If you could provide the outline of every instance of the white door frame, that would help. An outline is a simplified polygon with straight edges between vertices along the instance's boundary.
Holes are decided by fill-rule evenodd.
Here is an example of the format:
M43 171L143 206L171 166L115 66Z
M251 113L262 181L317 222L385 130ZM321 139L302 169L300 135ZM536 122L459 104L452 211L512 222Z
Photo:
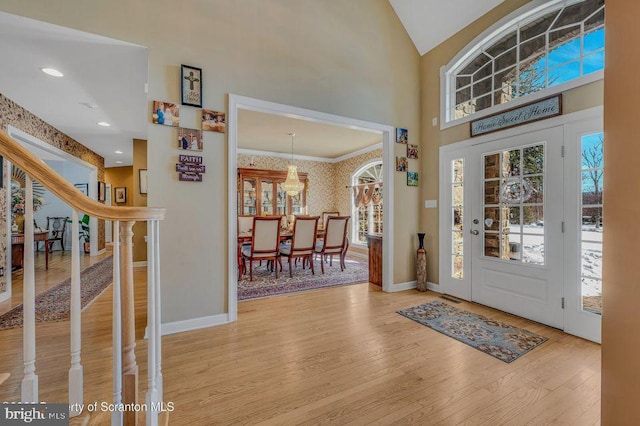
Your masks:
M97 167L56 147L45 142L21 130L9 125L6 133L28 149L34 147L46 151L58 157L62 160L78 165L87 169L89 174L89 197L93 199L97 199ZM11 297L12 286L11 281L11 225L10 220L7 220L7 250L5 270L5 274L7 285L7 291L0 296L0 300ZM90 231L92 235L98 235L98 222L96 218L91 217L90 222ZM97 238L90 239L90 255L94 256L98 254ZM8 179L10 181L12 164L7 160L7 173ZM11 217L11 203L7 201L6 211L8 219ZM9 193L6 200L9 200Z
M575 191L565 191L565 219L568 224L578 224L579 228L575 226L567 226L565 232L565 251L564 255L565 271L564 281L565 307L565 332L600 343L601 339L601 316L582 310L581 267L581 227L582 223L581 200L582 189L581 168L578 160L581 156L581 148L582 136L603 132L603 116L570 123L565 128L565 185L575 188ZM571 209L567 206L576 206L576 209ZM574 161L567 161L567 159L574 159ZM606 170L604 178L606 181Z
M383 142L383 171L385 190L385 202L383 206L383 286L383 291L392 291L393 281L393 192L394 188L393 175L394 153L393 139L395 128L390 126L306 109L233 94L229 94L228 120L227 124L228 146L228 285L228 321L232 322L237 320L237 220L237 165L238 133L237 122L239 108L266 113L286 116L303 120L360 130L381 133Z
M604 110L603 105L577 112L560 116L526 125L466 140L456 143L440 147L439 165L440 175L439 189L440 193L439 223L441 224L440 228L439 259L440 281L443 293L455 294L456 290L453 286L453 282L449 279L451 272L450 260L447 255L451 250L446 244L450 244L449 227L445 225L449 222L450 204L447 187L449 180L446 175L448 168L446 164L446 160L468 148L501 139L518 136L552 127L563 126L564 130L565 141L573 128L586 122L592 122L601 123ZM461 290L457 288L457 293L462 294L463 299L465 294L471 295L471 281L466 279L470 288ZM464 228L465 232L469 231L470 215L465 211L465 217ZM564 290L566 295L568 282L565 271ZM566 332L573 332L572 328L566 328ZM464 205L469 205L466 199ZM465 263L465 273L468 268ZM564 250L568 250L566 243ZM573 155L567 152L566 156ZM567 220L565 211L565 221ZM565 318L567 313L565 309Z

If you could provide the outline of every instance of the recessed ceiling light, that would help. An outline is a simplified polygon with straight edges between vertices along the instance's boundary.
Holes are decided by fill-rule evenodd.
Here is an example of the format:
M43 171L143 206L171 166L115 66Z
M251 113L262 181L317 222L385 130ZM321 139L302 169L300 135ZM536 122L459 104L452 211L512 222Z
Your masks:
M123 154L123 152L119 150L117 150L113 152L115 152L115 154Z
M63 73L53 68L42 68L41 71L51 76L56 77L63 77L64 75Z
M97 123L99 126L108 127L111 125L107 122L102 121Z
M116 164L121 164L124 162L120 161L116 161Z

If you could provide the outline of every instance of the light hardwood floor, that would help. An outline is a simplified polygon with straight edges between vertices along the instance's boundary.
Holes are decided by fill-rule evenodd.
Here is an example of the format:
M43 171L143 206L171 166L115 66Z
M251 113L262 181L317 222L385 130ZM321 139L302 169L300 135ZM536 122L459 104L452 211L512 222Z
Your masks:
M469 302L456 306L504 321L548 337L549 341L509 365L394 313L398 309L438 299L438 294L412 291L388 294L370 289L367 283L240 303L238 323L163 337L164 400L174 402L176 409L170 416L171 425L215 425L260 424L266 425L319 424L517 425L532 424L536 425L557 424L582 425L600 424L600 346L557 330ZM85 401L111 401L111 314L111 288L83 312L83 362L85 373ZM37 363L42 401L65 401L67 397L68 345L68 322L37 324ZM22 329L0 331L0 370L12 375L0 388L0 401L17 401L20 396ZM146 386L146 341L142 339L145 323L145 268L136 268L137 359L140 366L141 394Z

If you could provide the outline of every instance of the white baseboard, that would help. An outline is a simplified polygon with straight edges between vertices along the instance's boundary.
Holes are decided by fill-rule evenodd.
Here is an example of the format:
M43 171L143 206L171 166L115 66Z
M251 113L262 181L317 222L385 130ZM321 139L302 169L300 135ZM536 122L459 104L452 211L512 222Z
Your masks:
M354 257L365 260L368 260L368 254L366 253L362 253L354 251L348 251L348 255Z
M442 291L439 285L431 282L427 282L427 289L438 293L442 293Z
M417 281L410 281L408 282L394 284L389 292L396 292L409 290L417 288ZM428 282L427 287L428 289L438 293L442 293L441 292L439 285L434 283Z
M162 324L161 329L161 335L167 335L174 334L194 330L210 327L222 325L229 323L229 317L227 313L204 317L203 317L180 321L173 322Z
M136 262L133 262L133 267L146 267L147 265L147 261L140 261Z
M417 284L417 281L413 280L415 281L411 281L402 283L397 283L392 285L390 290L388 291L391 292L396 292L408 290L416 288Z
M106 252L106 248L102 248L104 249L99 250L96 255L96 256L99 255L104 254Z
M2 293L0 293L0 303L10 299L11 297L11 291L10 291L7 290Z

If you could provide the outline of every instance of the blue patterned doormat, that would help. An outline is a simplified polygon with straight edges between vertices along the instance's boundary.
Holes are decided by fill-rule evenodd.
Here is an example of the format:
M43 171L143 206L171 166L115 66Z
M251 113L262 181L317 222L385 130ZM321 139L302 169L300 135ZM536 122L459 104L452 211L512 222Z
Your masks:
M479 350L509 364L549 339L526 330L511 326L507 324L472 313L463 310L445 303L436 301L405 309L398 310L397 313Z

